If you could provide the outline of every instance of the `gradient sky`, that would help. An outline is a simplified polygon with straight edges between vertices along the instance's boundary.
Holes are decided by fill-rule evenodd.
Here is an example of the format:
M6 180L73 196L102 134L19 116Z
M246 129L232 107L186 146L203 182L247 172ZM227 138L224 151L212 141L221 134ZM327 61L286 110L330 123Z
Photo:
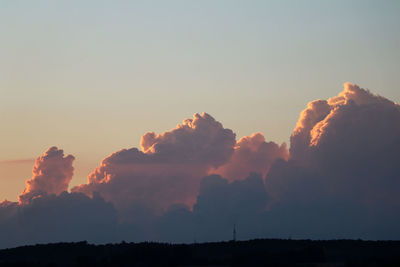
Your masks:
M173 127L196 112L207 112L236 133L238 137L261 131L269 141L287 142L301 111L309 101L320 98L325 99L340 92L344 82L350 81L399 103L400 97L399 85L400 79L400 1L133 1L0 1L0 121L1 125L0 154L0 199L14 200L23 189L25 180L30 177L34 158L40 155L49 147L55 145L76 157L74 165L76 170L71 186L86 182L87 176L105 156L122 148L138 146L142 135L148 131L163 132Z

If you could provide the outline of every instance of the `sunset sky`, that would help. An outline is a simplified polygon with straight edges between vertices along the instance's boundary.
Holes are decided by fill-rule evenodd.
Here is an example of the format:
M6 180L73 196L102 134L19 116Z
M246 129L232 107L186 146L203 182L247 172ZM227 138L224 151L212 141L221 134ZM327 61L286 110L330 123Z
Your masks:
M87 176L105 156L121 148L138 147L142 133L150 131L161 132L171 129L179 122L197 112L208 112L241 137L256 132L263 132L267 140L287 142L304 104L314 99L329 97L336 94L344 82L351 81L397 102L400 98L399 82L400 56L400 5L397 1L132 1L3 1L0 5L0 122L2 126L2 137L0 141L0 198L15 199L30 176L34 158L53 144L76 156L73 185L85 182Z
M307 161L318 154L303 151L304 142L332 155L337 139L324 135L329 127L348 127L336 106L343 106L357 122L369 114L378 122L383 120L373 116L375 108L390 115L393 106L400 101L400 1L227 1L17 1L0 2L0 119L1 129L0 150L0 200L29 202L42 177L39 171L32 173L36 157L44 156L36 166L47 166L46 157L61 157L61 161L51 160L62 174L63 184L49 178L49 187L43 192L59 194L67 188L90 195L97 191L120 210L128 210L124 199L114 199L115 189L125 186L114 181L111 189L99 184L111 177L139 177L136 189L149 182L139 180L148 175L154 177L166 171L175 177L185 174L195 182L183 186L187 194L178 199L172 192L164 192L154 199L142 191L131 191L156 210L168 208L167 204L183 203L189 205L202 202L203 198L196 199L201 177L216 173L231 181L245 178L253 167L265 177L275 159ZM235 154L228 160L236 140L237 144L263 147L261 153L268 164L261 166L254 162L243 163L244 154ZM270 173L272 188L286 179L293 167L289 161L284 172ZM203 141L216 147L212 151L202 150L203 131L209 131L214 139ZM370 138L360 131L363 141L375 144L375 140L396 140L396 129L393 136ZM201 150L199 155L193 155L183 148L187 140ZM138 161L131 166L116 169L114 165L134 159ZM358 105L370 105L367 114L355 109L352 101ZM300 120L313 113L323 117L315 121ZM334 116L334 121L319 126L318 120ZM63 150L66 157L70 154L76 159L64 158L58 149L48 150L53 145ZM333 173L324 163L316 169ZM317 99L331 100L311 105L306 104ZM205 179L199 192L208 193ZM119 153L120 149L137 148L145 153L129 150ZM383 146L397 148L397 140ZM75 171L71 179L70 164L72 160ZM396 123L398 113L393 113L391 120ZM147 132L171 133L157 136ZM358 127L367 129L367 120ZM374 94L366 96L364 89L368 89ZM305 131L311 140L302 139ZM146 164L156 164L149 171ZM311 113L299 115L307 108ZM32 184L24 185L32 177ZM374 146L371 151L382 151ZM165 198L161 206L157 202Z

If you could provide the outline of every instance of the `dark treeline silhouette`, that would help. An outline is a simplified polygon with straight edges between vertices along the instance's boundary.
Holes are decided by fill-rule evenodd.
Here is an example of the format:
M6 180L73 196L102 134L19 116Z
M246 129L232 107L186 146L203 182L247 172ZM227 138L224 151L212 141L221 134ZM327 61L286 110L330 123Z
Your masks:
M400 266L400 241L378 241L344 240L317 241L307 240L258 239L247 241L238 241L195 244L172 244L147 242L143 243L128 243L100 245L91 245L86 242L70 243L61 243L29 246L0 250L0 266Z

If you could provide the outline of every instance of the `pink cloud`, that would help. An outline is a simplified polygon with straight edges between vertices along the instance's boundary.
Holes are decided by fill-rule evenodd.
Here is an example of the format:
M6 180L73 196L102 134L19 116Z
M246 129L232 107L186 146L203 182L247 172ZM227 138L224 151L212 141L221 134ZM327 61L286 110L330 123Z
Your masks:
M74 168L71 166L75 158L71 155L64 156L64 151L55 147L51 147L41 156L36 159L32 172L33 174L32 178L26 181L26 187L23 192L19 197L19 203L27 203L32 199L40 196L43 194L59 194L62 192L67 190L69 183L72 178Z
M252 135L243 137L237 141L233 155L227 163L217 168L210 171L210 173L217 174L230 180L246 179L252 172L260 173L263 177L265 176L276 159L282 159L287 160L289 156L289 153L284 142L281 146L273 142L266 142L263 133L256 133Z
M400 150L400 106L393 102L350 83L345 83L343 91L336 96L326 100L319 100L311 102L301 115L291 138L290 160L288 164L281 163L273 167L267 178L267 187L271 194L275 194L279 191L288 190L292 193L285 193L281 197L291 199L289 195L294 192L305 199L314 194L328 196L342 197L349 202L355 201L372 208L378 205L400 206L400 197L398 197L400 165L398 154ZM309 193L311 189L315 193Z
M124 149L114 153L102 161L101 165L88 176L88 183L71 189L75 192L83 192L90 195L97 190L106 200L110 200L121 209L135 203L149 206L158 210L162 210L175 203L185 203L192 206L196 198L201 178L212 168L220 166L229 160L234 151L235 135L231 130L223 128L222 124L218 122L207 113L200 114L194 114L193 119L186 119L175 128L162 134L146 133L141 140L142 152L136 148Z

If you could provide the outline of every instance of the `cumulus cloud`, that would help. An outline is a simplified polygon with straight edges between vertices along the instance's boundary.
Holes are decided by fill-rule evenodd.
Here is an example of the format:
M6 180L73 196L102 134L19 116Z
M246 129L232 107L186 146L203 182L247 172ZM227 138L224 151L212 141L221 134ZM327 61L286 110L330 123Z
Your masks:
M253 173L246 178L231 182L218 175L212 175L204 177L201 181L200 190L192 212L186 206L174 206L158 220L158 232L160 240L171 242L176 242L209 241L228 240L232 239L232 231L235 224L240 228L241 236L245 236L248 238L256 237L261 233L257 230L266 222L262 219L267 204L268 198L261 175Z
M88 183L73 188L71 193L66 192L73 173L73 156L64 156L63 151L53 147L36 160L33 174L18 202L2 201L0 207L0 246L11 246L25 243L88 240L94 242L112 242L116 240L185 242L227 240L231 238L233 224L237 225L239 239L263 237L399 239L400 179L400 108L398 104L347 82L342 92L327 100L311 101L302 112L290 139L290 151L285 146L266 141L262 134L258 133L235 140L235 134L206 113L194 115L193 119L186 119L174 129L160 134L151 132L143 135L140 148L123 149L110 155L88 176Z
M29 204L19 206L18 218L20 231L22 238L32 244L37 243L62 242L74 242L84 240L95 243L114 242L116 237L116 223L117 221L116 212L112 204L104 201L100 196L96 194L91 198L81 193L72 193L64 192L59 195L47 195L33 199Z
M346 192L350 195L358 195L366 201L385 199L399 203L400 199L393 194L389 194L400 184L398 173L400 169L399 158L396 156L400 148L400 106L395 103L380 96L375 95L355 85L346 82L343 91L337 96L329 99L325 102L323 110L312 103L302 113L297 126L291 138L291 160L297 164L304 163L315 172L321 173L323 182L333 183L329 187L336 192ZM328 113L325 104L330 108ZM308 124L303 121L314 122Z
M19 201L22 203L26 203L34 198L44 194L59 194L62 192L67 190L69 183L72 178L74 168L71 166L75 158L71 155L64 156L64 151L55 147L51 147L41 156L36 159L35 164L32 171L33 175L31 179L27 180L26 187L23 192L19 197Z
M17 228L18 222L18 202L12 202L8 201L4 201L0 203L0 248L3 248L20 245L19 240L21 240L20 232L18 226Z
M192 163L217 167L224 163L229 159L233 152L233 147L235 143L235 135L232 130L223 128L222 124L206 113L199 114L197 113L193 115L193 119L186 119L173 130L159 134L152 132L147 133L141 137L141 148L145 154L151 156L151 162L174 163Z
M93 173L89 175L88 183L71 189L76 192L82 192L90 195L93 192L98 192L106 199L111 201L120 209L129 209L129 205L138 204L157 209L164 210L174 203L184 203L190 205L195 201L201 177L207 174L210 169L218 167L228 161L234 151L235 135L230 129L226 129L209 114L194 114L193 119L187 119L170 131L159 134L152 132L144 134L141 141L141 150L134 148L121 150L104 159L99 167L95 169Z
M319 232L323 237L330 233L345 232L349 235L356 233L368 238L389 238L400 237L400 233L395 229L395 224L400 222L396 212L400 207L399 191L400 187L400 161L398 154L400 147L400 106L393 102L350 83L346 83L343 92L333 98L311 102L301 114L299 121L291 137L290 158L288 162L278 161L272 167L266 178L268 192L275 200L274 212L286 209L293 212L291 220L305 226L307 221L309 226L298 231L305 233L313 227L324 226ZM318 223L311 224L312 218L319 218Z
M237 141L233 155L227 163L211 171L211 173L218 174L231 180L243 179L252 173L252 172L259 173L264 177L267 173L274 162L278 159L282 159L287 160L289 156L289 153L284 142L281 146L273 142L266 142L263 133L256 133L252 135L243 137Z
M290 138L290 152L291 158L295 158L300 161L304 156L305 150L308 148L311 137L311 131L316 123L320 122L322 120L328 115L330 111L330 107L326 100L316 100L309 103L306 109L301 112L300 117L294 130Z
M389 135L390 140L396 139L397 129L396 124L398 117L399 105L393 102L350 83L345 83L343 91L338 96L325 100L318 100L310 102L307 107L301 114L290 140L291 142L290 152L291 158L299 161L316 147L326 143L324 139L328 138L328 141L336 138L337 144L343 144L339 147L348 147L347 145L355 144L360 145L360 142L369 143L369 145L381 146L386 136L384 135ZM337 137L346 138L351 138L352 142L345 140L338 140ZM371 140L365 140L368 136ZM385 129L387 127L396 129ZM356 135L351 136L351 132ZM370 142L373 140L379 142ZM387 132L384 130L391 130Z
M207 215L204 217L212 217L222 213L230 214L232 222L239 219L242 215L246 213L261 212L265 209L267 201L267 196L261 175L253 173L251 175L243 180L234 181L230 183L227 179L225 179L218 175L213 175L202 178L199 195L193 209L195 213Z
M40 243L78 241L86 240L97 243L112 242L117 239L117 216L114 206L107 202L96 193L91 197L81 193L67 193L68 186L73 174L72 164L74 159L72 155L64 156L63 150L51 147L41 156L36 159L33 169L33 177L27 181L25 191L19 196L19 202L4 201L0 203L0 248Z
M51 194L42 195L33 199L28 203L6 202L0 203L0 244L0 248L10 247L31 244L55 242L75 242L85 240L95 243L115 242L117 236L116 231L117 224L116 211L111 203L106 203L100 196L96 195L92 198L80 193L72 193L64 192L59 195Z

